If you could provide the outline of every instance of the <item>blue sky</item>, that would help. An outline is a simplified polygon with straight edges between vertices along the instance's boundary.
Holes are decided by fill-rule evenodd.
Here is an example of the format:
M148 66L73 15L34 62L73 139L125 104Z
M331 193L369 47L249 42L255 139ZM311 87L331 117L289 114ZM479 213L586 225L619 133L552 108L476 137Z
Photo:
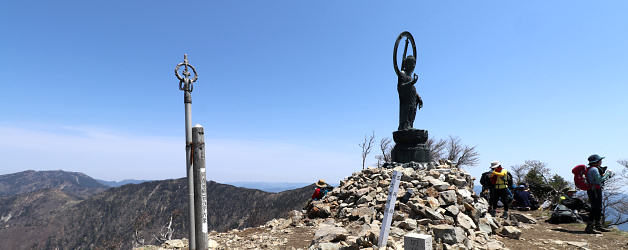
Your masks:
M173 70L185 52L200 74L193 93L193 121L206 127L208 179L224 182L243 181L308 182L323 178L334 182L362 168L358 144L364 135L374 130L377 137L388 136L397 128L398 103L391 57L395 37L405 29L413 33L418 47L417 88L425 103L424 108L418 112L415 127L429 130L431 137L459 136L465 144L476 145L481 157L480 165L469 169L476 177L497 159L507 166L530 160L544 160L553 171L570 178L570 169L594 152L606 156L610 169L620 169L614 161L628 158L626 129L628 101L628 20L625 16L628 5L625 1L394 1L328 1L306 2L282 1L191 1L182 3L159 1L8 1L0 2L0 86L0 175L24 170L60 169L83 172L93 177L110 180L179 178L185 176L183 102Z

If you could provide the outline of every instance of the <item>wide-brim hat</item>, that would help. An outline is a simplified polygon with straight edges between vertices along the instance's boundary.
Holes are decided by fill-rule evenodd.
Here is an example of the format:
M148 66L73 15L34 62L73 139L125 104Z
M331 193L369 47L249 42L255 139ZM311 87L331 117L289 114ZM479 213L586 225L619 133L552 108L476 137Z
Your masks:
M572 192L576 192L578 191L574 189L569 187L567 187L563 189L563 192L566 193Z
M563 194L564 193L578 192L579 191L572 188L568 187L565 188L563 188L562 192L563 190Z
M498 162L500 161L493 161L495 162L491 162L491 167L489 168L494 169L498 167L502 165Z
M588 157L589 164L597 162L605 158L606 157L602 157L596 154L594 154Z
M319 179L317 183L315 185L318 187L325 187L327 185L325 181L321 179Z

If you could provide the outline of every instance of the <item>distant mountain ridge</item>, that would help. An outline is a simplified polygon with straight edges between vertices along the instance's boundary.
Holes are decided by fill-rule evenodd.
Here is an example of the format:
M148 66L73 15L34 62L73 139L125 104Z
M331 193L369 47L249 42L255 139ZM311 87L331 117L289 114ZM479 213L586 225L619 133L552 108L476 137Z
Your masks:
M313 184L311 183L304 183L282 182L229 182L224 184L226 184L235 186L240 187L252 189L256 189L267 192L276 193L288 190L296 189L304 187Z
M26 171L4 175L0 175L0 195L13 195L31 192L46 189L54 189L63 190L69 194L79 196L85 198L93 194L104 191L109 187L102 184L90 177L82 173L76 172L71 172L59 170L51 171L40 171L28 170Z
M117 187L122 186L128 184L138 184L151 181L152 180L141 180L131 179L127 179L120 181L108 181L99 179L95 179L95 180L104 185L111 187Z
M0 196L0 246L5 249L128 249L140 242L149 243L154 242L153 238L172 217L173 238L187 237L187 182L186 178L146 182L105 189L103 185L83 174L67 172L42 174L34 171L27 171L0 177L0 179L22 181L5 181L4 189L17 194ZM288 212L295 209L301 210L311 195L313 185L277 193L271 193L254 189L242 188L210 181L207 186L208 194L208 225L210 230L225 231L229 229L258 226L274 218L287 216ZM78 186L82 183L86 184L83 197L75 195L67 178L78 179ZM54 180L37 177L29 179L22 176L45 176ZM35 185L26 180L37 180L43 185ZM15 183L19 186L7 186L6 183ZM83 180L80 176L87 177L93 181ZM56 183L61 185L53 185L49 183Z

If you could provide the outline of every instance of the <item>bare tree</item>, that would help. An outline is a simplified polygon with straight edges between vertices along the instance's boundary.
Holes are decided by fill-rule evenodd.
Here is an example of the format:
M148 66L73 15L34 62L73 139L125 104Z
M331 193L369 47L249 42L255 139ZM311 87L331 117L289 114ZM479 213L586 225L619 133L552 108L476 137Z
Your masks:
M529 166L528 166L524 164L520 165L509 166L510 171L515 179L515 183L519 184L520 183L523 181L529 169Z
M474 166L478 164L479 160L479 155L476 150L474 146L462 145L460 138L452 136L449 136L445 144L447 159L454 163L456 167L469 166Z
M172 221L173 217L171 214L169 222L166 226L162 226L159 232L156 236L155 234L152 235L156 242L160 245L169 240L171 240L174 229L172 229Z
M536 160L526 160L523 165L527 168L528 168L528 175L532 172L535 174L540 178L546 183L550 182L549 181L550 175L550 170L547 166L545 162L543 162Z
M619 160L618 162L621 166L625 167L624 168L620 174L621 179L623 180L623 184L626 185L628 185L628 160Z
M365 134L363 143L360 143L359 146L360 146L362 150L362 155L361 153L362 159L362 164L363 170L365 167L365 161L370 152L371 152L374 141L374 130L371 136L368 136L366 135Z
M433 160L437 161L443 158L443 156L445 148L446 141L442 139L440 139L436 141L432 138L429 138L426 143L426 145L429 150L430 158Z
M618 225L628 223L628 198L623 190L628 183L628 161L624 160L617 161L624 168L621 173L612 177L605 182L603 190L602 211L604 211L604 219L609 222L610 225Z
M446 146L447 154L446 159L451 161L454 162L462 152L462 145L460 145L460 138L451 136L449 136L449 137L446 141Z
M149 214L145 212L138 214L133 223L134 234L133 237L133 246L137 247L145 244L145 240L143 232L143 228L146 226L149 221Z
M451 161L455 166L459 168L463 166L476 166L479 162L479 154L477 151L475 146L468 146L462 144L460 138L452 136L449 136L449 138L445 140L443 139L434 140L433 138L429 138L426 143L426 145L429 150L430 158L433 160L438 161L444 159Z
M378 161L377 165L379 166L377 167L381 167L384 163L391 162L391 154L392 148L391 143L391 139L387 137L385 137L380 140L380 147L381 155L378 155L375 157Z
M462 151L462 153L455 162L456 163L455 167L459 168L463 166L474 166L478 164L479 162L479 155L475 148L475 146L467 146L465 145Z

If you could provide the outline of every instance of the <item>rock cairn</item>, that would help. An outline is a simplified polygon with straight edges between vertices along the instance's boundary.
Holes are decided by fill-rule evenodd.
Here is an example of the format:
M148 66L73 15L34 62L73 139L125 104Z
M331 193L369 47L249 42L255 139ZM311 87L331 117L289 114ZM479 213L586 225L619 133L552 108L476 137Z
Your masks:
M368 248L377 246L388 191L393 170L399 171L402 175L387 246L396 249L403 249L403 235L413 232L433 235L435 249L503 249L503 243L499 241L499 237L519 238L521 231L517 228L521 223L536 223L532 217L514 212L508 219L494 218L488 213L488 202L483 198L478 197L473 191L473 178L468 172L454 167L450 164L425 163L421 164L411 162L404 164L390 164L383 168L370 168L355 173L345 179L322 200L312 203L307 214L308 218L327 218L317 228L310 249L349 249ZM405 203L401 198L409 192L413 194Z
M503 237L519 239L521 232L518 227L531 228L526 224L535 224L536 220L527 214L511 213L509 218L493 218L488 212L488 202L473 192L473 178L467 171L453 167L450 162L418 163L411 162L403 164L389 164L382 168L370 168L357 172L346 178L322 200L308 203L305 211L292 211L288 218L274 219L259 227L240 230L235 229L224 233L211 232L209 236L212 249L249 249L258 248L283 249L377 249L379 235L392 174L395 170L402 173L389 236L386 244L388 249L403 249L403 236L409 233L431 234L433 238L434 249L504 249L504 244L499 240ZM164 244L160 247L146 246L137 249L181 249L188 246L171 247ZM406 202L402 199L408 192L412 194Z

